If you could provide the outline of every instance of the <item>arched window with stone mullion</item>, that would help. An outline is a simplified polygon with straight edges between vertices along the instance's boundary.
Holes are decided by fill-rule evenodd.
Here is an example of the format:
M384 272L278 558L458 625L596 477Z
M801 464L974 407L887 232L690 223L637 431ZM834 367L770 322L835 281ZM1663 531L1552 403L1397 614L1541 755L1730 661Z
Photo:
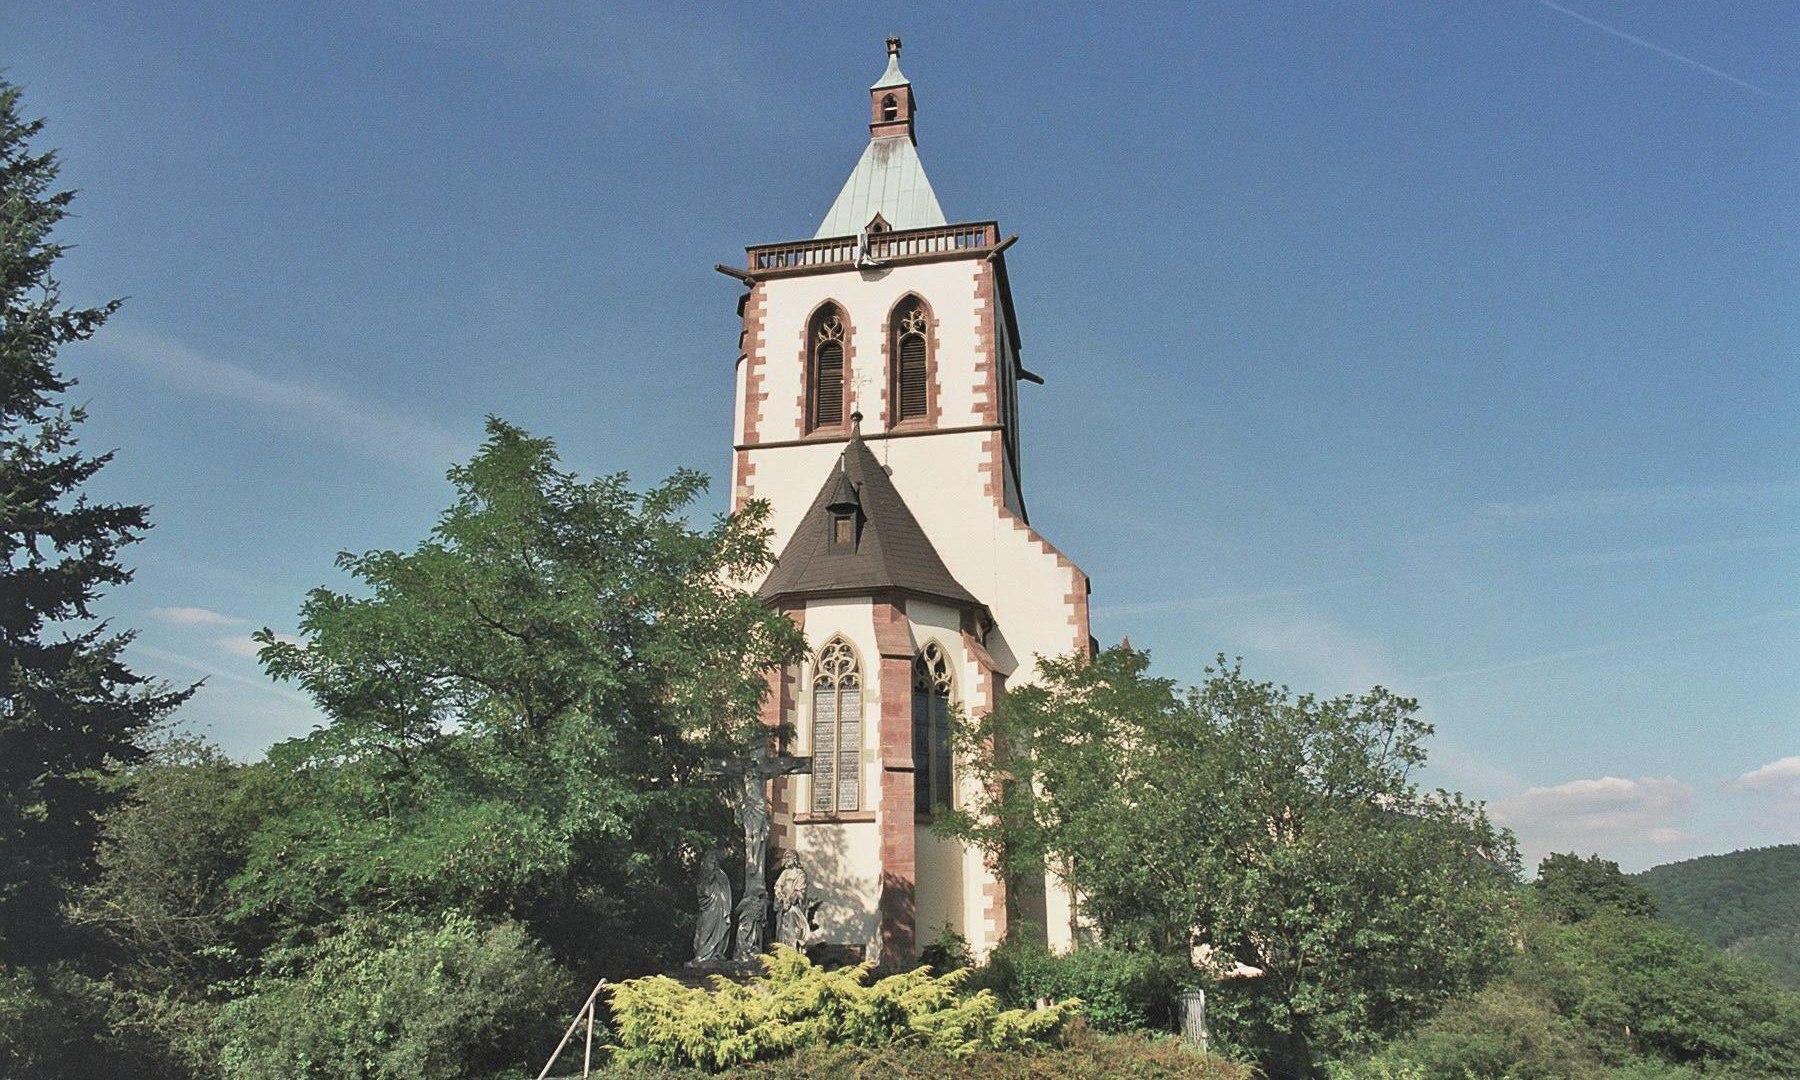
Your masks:
M823 814L854 812L860 808L860 768L863 706L859 664L854 650L842 636L834 636L821 649L815 663L812 685L812 812Z
M938 807L952 806L953 781L949 735L949 710L953 695L954 681L948 657L937 642L931 641L916 655L913 666L912 740L915 775L915 808L919 814L930 814Z
M922 300L915 296L908 296L895 308L891 321L890 425L926 421L930 414L930 315Z
M842 312L835 303L825 303L815 311L808 324L806 428L807 432L840 430L845 424L848 393L847 355L848 333Z

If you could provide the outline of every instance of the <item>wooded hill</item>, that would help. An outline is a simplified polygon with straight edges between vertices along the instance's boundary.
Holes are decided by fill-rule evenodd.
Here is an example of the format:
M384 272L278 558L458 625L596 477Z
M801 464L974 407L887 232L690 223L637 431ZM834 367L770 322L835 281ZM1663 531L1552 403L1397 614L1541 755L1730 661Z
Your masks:
M1636 876L1656 898L1660 917L1733 954L1762 961L1787 985L1800 990L1800 844L1790 844L1704 857L1658 866Z

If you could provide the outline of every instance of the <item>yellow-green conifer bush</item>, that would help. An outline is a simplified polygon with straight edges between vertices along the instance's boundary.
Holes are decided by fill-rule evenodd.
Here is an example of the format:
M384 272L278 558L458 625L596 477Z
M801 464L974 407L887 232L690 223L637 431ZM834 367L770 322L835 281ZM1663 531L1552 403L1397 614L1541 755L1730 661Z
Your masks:
M617 1038L614 1061L625 1066L689 1066L713 1070L781 1057L807 1047L915 1045L958 1058L982 1051L1012 1051L1057 1044L1078 1014L1079 1002L1071 999L1039 1010L1002 1010L992 992L960 993L967 971L935 975L925 968L868 982L870 966L827 971L794 950L780 946L763 961L764 975L741 984L715 976L713 989L691 988L663 975L628 981L613 989L611 1001Z

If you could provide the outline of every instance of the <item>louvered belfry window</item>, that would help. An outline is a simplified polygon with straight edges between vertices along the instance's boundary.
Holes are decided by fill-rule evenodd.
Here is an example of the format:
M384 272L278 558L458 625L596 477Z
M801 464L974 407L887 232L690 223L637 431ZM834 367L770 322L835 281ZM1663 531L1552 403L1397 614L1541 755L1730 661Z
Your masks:
M922 303L913 298L896 311L894 330L894 349L895 365L892 396L896 404L895 422L924 419L929 412L928 321Z
M811 344L809 400L809 430L841 427L844 421L845 359L845 330L842 317L835 307L828 305L816 313L809 329L809 340Z
M949 733L949 708L952 697L953 681L949 660L937 642L929 642L915 658L913 669L912 741L915 776L915 808L917 813L931 813L936 807L952 805L952 772Z
M860 761L862 745L862 691L856 655L844 638L835 636L819 651L812 683L812 810L822 814L857 811L860 805Z

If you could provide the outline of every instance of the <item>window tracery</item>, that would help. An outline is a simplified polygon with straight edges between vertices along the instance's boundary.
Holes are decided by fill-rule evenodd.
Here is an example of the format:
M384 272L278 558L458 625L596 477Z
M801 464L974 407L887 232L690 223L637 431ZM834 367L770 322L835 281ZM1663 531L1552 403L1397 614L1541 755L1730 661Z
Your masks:
M913 668L913 749L915 776L915 806L918 813L930 813L936 808L953 806L953 776L949 734L949 713L954 687L951 664L942 647L935 641L928 643L915 657Z
M929 413L929 350L930 322L922 301L914 297L907 300L895 311L892 328L893 340L892 352L893 362L891 397L893 404L892 418L894 423L926 419Z
M814 315L809 330L808 431L841 427L844 423L846 380L845 362L847 343L847 334L843 318L836 305L826 304Z
M816 660L812 684L812 808L815 813L853 812L860 808L860 763L862 744L862 687L858 662L852 647L840 636L835 636L822 647Z

